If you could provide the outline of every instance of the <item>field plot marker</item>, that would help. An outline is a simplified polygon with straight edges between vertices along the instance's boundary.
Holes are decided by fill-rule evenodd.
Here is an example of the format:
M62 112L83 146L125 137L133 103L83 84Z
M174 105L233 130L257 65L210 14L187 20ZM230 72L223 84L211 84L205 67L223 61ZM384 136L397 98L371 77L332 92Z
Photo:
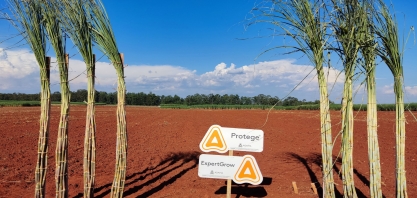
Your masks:
M292 184L295 194L299 194L296 182L294 181L293 180Z
M311 183L311 187L315 195L316 194L317 195L318 194L317 189L315 183Z

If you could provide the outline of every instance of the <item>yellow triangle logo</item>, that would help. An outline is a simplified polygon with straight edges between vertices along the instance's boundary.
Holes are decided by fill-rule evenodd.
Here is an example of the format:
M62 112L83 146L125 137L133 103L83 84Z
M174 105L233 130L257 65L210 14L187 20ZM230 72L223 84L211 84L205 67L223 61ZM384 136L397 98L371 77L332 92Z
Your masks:
M221 132L221 127L217 125L214 125L210 127L200 144L200 149L205 152L215 151L220 153L224 153L227 152L227 146L222 133Z
M252 161L247 160L244 164L241 171L238 174L238 178L243 178L256 179L257 176L256 175L255 171L251 162Z
M245 155L233 179L235 183L241 184L244 183L249 183L255 185L259 184L262 182L263 178L258 166L254 157L250 155Z
M221 136L220 132L216 129L214 129L209 137L208 141L205 144L206 147L215 147L222 148L224 147L224 143Z

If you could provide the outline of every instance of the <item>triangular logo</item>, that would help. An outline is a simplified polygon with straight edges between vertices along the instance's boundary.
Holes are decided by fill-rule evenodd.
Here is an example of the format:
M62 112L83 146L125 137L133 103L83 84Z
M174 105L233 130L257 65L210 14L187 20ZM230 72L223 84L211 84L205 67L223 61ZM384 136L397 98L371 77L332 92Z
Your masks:
M250 155L245 155L233 179L234 182L239 184L246 183L251 183L249 184L257 185L261 183L263 179L263 177L258 166L254 157Z
M214 125L210 127L203 139L200 143L200 149L205 152L215 151L220 153L224 153L227 152L227 147L226 142L221 131L221 127L217 125Z
M204 146L208 147L212 147L223 148L224 146L224 141L221 140L222 136L219 131L220 130L214 129L209 137L208 141L206 142Z

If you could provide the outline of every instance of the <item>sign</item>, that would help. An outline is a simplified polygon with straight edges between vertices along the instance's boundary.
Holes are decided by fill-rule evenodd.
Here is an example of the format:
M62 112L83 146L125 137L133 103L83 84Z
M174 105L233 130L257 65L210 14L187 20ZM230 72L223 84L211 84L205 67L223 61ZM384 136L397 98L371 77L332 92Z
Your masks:
M221 131L225 137L228 148L228 150L244 151L251 152L263 152L264 134L262 130L249 129L233 128L221 127Z
M236 183L240 184L245 183L249 183L254 185L258 185L264 180L256 161L254 157L250 155L240 156L211 155L207 154L202 154L199 158L198 175L203 178L222 179L232 179Z
M264 134L262 130L249 129L233 128L222 127L218 125L212 125L206 133L204 137L200 143L200 149L205 152L209 152L214 151L221 153L225 153L229 150L246 151L253 152L262 152L263 150Z
M242 160L242 156L236 156L216 155L202 154L199 158L199 162L198 173L199 177L207 178L220 179L233 179L234 176L236 171Z

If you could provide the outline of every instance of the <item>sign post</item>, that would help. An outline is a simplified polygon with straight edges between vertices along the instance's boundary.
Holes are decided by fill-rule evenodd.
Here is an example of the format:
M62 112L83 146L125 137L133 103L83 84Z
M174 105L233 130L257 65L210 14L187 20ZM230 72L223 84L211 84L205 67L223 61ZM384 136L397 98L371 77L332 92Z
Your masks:
M231 198L231 187L232 181L233 180L229 179L227 181L227 192L226 196L227 198ZM233 150L229 150L229 156L233 156Z
M199 160L199 168L198 173L199 177L221 179L227 179L227 192L226 197L231 198L231 186L232 180L236 183L240 184L247 183L257 185L261 183L263 179L262 175L254 157L250 155L246 155L242 157L238 156L233 156L233 151L263 152L264 134L262 130L249 129L233 128L222 127L218 125L212 125L206 133L199 145L201 150L205 152L210 152L214 151L220 153L225 153L229 151L229 156L221 155L217 155L201 154Z

